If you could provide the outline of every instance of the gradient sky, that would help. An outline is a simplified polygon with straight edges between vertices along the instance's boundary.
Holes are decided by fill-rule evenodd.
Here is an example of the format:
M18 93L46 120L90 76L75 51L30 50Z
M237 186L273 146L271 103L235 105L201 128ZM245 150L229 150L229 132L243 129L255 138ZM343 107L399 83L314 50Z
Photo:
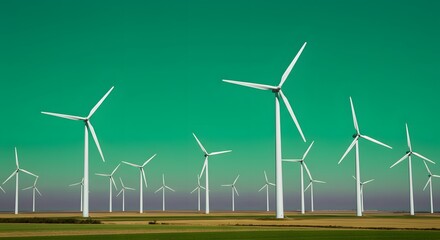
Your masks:
M74 1L23 1L2 0L0 4L0 103L2 115L0 122L0 178L5 180L14 169L14 145L18 148L21 167L40 175L39 187L43 195L37 199L37 210L75 210L79 208L79 189L66 186L81 179L83 172L83 124L44 115L39 111L48 111L85 116L112 85L116 87L91 119L107 161L103 164L94 143L90 141L90 185L91 211L108 209L108 180L92 174L109 172L121 161L141 163L154 154L158 155L146 168L149 186L145 194L145 208L149 210L161 208L161 195L153 193L161 184L161 174L165 174L168 185L178 191L167 194L167 209L196 209L196 194L188 194L196 186L196 175L201 171L203 156L191 133L195 132L209 152L230 149L232 153L214 157L210 160L211 206L213 210L230 209L230 189L219 186L232 182L236 175L241 174L236 186L241 194L236 200L236 209L265 209L265 192L256 192L264 184L263 169L274 182L274 98L272 93L223 83L221 78L277 85L284 71L304 42L308 44L285 84L283 89L297 116L308 142L302 141L285 107L281 105L282 144L284 157L300 157L312 140L316 141L306 161L314 177L328 183L315 186L315 209L355 209L354 152L338 167L338 161L352 140L354 130L350 111L349 96L353 97L361 132L393 146L393 151L365 141L360 142L361 179L377 179L365 187L365 209L408 210L407 161L390 170L389 167L407 151L404 124L408 121L414 150L438 162L440 157L439 95L440 33L438 12L440 4L433 1L295 1ZM299 210L299 164L284 163L285 209ZM429 210L428 192L421 191L428 177L420 158L413 160L416 211ZM3 185L7 194L0 193L0 211L13 211L15 182L11 181ZM138 188L138 170L123 165L117 174L128 186ZM127 193L127 210L138 209L138 191ZM20 209L30 210L31 191L20 193ZM434 179L434 199L437 212L440 206L440 179ZM22 174L20 188L31 186L33 179ZM440 166L430 165L433 173L440 173ZM114 200L114 209L120 209L120 198Z

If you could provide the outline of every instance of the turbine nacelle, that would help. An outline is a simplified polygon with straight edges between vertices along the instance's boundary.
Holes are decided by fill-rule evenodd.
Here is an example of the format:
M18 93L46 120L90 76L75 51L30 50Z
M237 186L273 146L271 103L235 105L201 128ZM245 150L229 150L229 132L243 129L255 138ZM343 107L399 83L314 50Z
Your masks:
M361 135L359 133L355 133L351 136L354 138L358 137L359 136Z
M273 94L274 93L276 93L280 92L281 88L280 87L276 87L278 88L272 89Z

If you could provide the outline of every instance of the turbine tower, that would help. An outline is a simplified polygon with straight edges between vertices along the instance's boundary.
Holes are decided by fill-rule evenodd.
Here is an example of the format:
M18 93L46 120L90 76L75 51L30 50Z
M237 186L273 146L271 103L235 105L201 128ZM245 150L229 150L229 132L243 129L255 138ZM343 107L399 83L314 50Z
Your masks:
M369 183L375 180L373 179L369 179L371 180L368 180L364 182L361 181L360 183L361 185L361 207L363 213L364 211L364 192L363 188L364 190L364 185ZM353 176L352 176L355 180L356 182L356 178Z
M121 191L117 194L116 198L117 197L122 193L122 210L124 213L125 209L125 190L135 190L134 188L126 187L123 183L122 179L120 178L119 177L121 184Z
M300 164L300 174L301 192L301 213L304 214L305 214L305 210L304 195L304 167L305 163L304 161L307 155L314 143L314 141L312 141L312 142L304 154L301 159L285 159L282 161L289 162L299 162Z
M196 190L198 193L198 211L200 211L200 192L201 190L199 189L204 189L205 191L205 189L202 185L201 187L200 181L200 177L201 176L197 175L197 186L194 190L190 192L191 194L195 192Z
M199 176L202 177L204 172L205 174L205 214L209 214L210 211L209 206L209 171L208 162L209 156L217 155L225 153L231 152L231 150L227 150L223 151L208 153L196 136L193 132L193 135L204 154L205 159L204 162L201 172Z
M339 161L338 163L339 165L351 149L355 146L356 151L355 160L355 166L356 188L356 196L357 216L362 216L361 200L361 196L360 189L361 188L360 179L359 153L359 149L358 140L361 138L365 139L388 148L392 149L393 148L389 146L370 137L361 134L359 129L353 103L351 98L350 96L350 101L354 126L356 133L352 135L354 139Z
M432 177L439 178L440 178L440 175L436 175L432 174L432 173L428 167L426 163L427 162L423 162L425 166L428 173L428 180L423 189L423 191L425 190L429 183L430 195L430 212L431 214L434 213L433 203L432 186Z
M308 185L304 191L305 192L309 189L310 189L311 197L310 195L311 205L311 212L314 212L314 191L313 187L314 183L326 183L326 182L314 179L311 174L305 162L304 163L304 168L305 168L308 175L310 181Z
M42 195L41 193L36 186L37 180L39 179L38 175L35 180L33 185L29 187L23 189L21 190L25 190L32 189L33 195L32 200L33 198L32 204L33 202L32 208L32 212L35 212L35 199L36 191L41 197Z
M261 90L270 90L275 96L275 155L276 189L276 218L284 218L283 194L282 171L282 167L281 134L280 111L280 106L279 101L280 97L284 102L304 142L306 141L296 117L288 100L283 93L281 89L283 85L302 52L305 47L307 43L305 42L299 51L282 76L281 80L278 86L273 86L261 84L228 80L222 80L226 82L252 88L255 88Z
M409 179L410 199L410 215L414 215L414 205L413 190L412 169L412 162L411 164L412 159L411 156L414 155L424 160L432 163L435 164L433 161L425 157L420 154L413 151L412 149L409 132L408 127L406 123L406 128L407 142L409 150L407 151L405 155L390 167L391 168L392 168L407 158L408 158L408 163Z
M83 121L85 125L84 134L84 179L83 212L83 217L89 217L89 169L88 156L89 158L88 151L88 132L90 131L101 157L105 163L105 160L97 137L94 129L90 121L90 119L102 103L110 93L114 87L111 88L100 100L91 110L87 117L81 117L63 114L47 112L41 112L44 114L51 115L57 117L68 119L70 120Z
M75 183L69 185L71 188L71 186L75 186L80 185L81 198L80 201L80 210L82 213L83 209L83 198L84 182L84 178L82 178L81 182Z
M115 172L116 172L120 165L119 163L118 166L109 174L105 174L97 173L94 175L105 177L109 177L109 212L112 212L112 183L115 188L117 191L117 187L114 180L113 176Z
M131 163L124 161L122 161L122 163L138 168L140 171L140 203L139 212L142 213L143 213L143 180L145 184L145 187L147 187L147 182L145 174L144 168L156 155L155 153L153 156L148 159L141 165L139 165Z
M163 205L162 210L165 211L165 190L167 189L174 192L176 191L171 188L167 186L166 186L164 178L164 176L162 173L163 180L163 184L160 188L155 191L155 193L156 193L161 190L162 190L163 200Z
M239 194L237 190L235 185L239 177L239 175L238 175L232 184L220 185L226 187L231 187L232 199L232 210L234 213L235 209L235 201L234 196L236 193L238 197L239 195Z
M266 189L266 211L269 211L269 185L274 186L275 186L275 184L268 181L268 180L265 170L264 172L265 180L265 184L260 188L259 192L263 190L265 187Z
M14 213L17 214L18 214L18 199L19 181L19 173L22 172L35 177L37 178L38 176L26 170L19 167L19 163L17 149L15 146L15 154L16 166L16 170L2 183L4 184L9 180L15 175L16 180L16 184L15 201L15 209Z

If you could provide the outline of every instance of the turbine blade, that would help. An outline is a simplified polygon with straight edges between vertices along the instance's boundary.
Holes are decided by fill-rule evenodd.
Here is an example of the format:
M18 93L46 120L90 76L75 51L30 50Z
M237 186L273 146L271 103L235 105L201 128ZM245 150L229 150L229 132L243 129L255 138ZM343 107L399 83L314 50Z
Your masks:
M71 184L68 186L75 186L81 184L81 182L77 183Z
M306 140L300 126L298 121L296 117L288 100L281 90L280 89L279 93L283 100L289 112L291 117L295 124L304 142L306 142Z
M425 157L418 153L414 152L411 153L415 155L416 155L416 156L425 160L433 164L435 164L435 162Z
M87 118L87 119L91 118L91 117L94 113L99 107L106 98L110 93L113 89L114 87L113 85L110 89L99 101L91 110Z
M325 181L315 180L313 180L313 182L320 183L327 183Z
M305 159L307 155L314 143L314 141L312 141L312 142L304 154L302 158L304 160Z
M192 191L190 192L191 194L195 192L195 191L199 189L199 187L197 187Z
M206 150L201 143L194 133L193 134L193 135L195 138L199 146L203 152L207 155L208 155L208 154Z
M262 191L265 187L269 187L268 186L266 183L264 186L263 184L263 188L262 186L258 192Z
M267 175L264 169L265 182L268 183L268 180Z
M352 143L350 145L341 158L338 163L339 165L345 157L350 151L356 143L359 137L357 136L356 136Z
M126 188L125 187L121 178L120 176L119 180L120 178L120 181L122 188Z
M428 166L424 160L423 162L424 164L428 173L431 175L432 175L432 174Z
M118 189L115 182L113 177L111 176L110 175L110 179L112 183L116 190L118 190Z
M238 175L234 181L233 184L234 186L237 181L240 175Z
M15 146L14 151L15 149L15 154L16 166L18 170L19 168L19 163L17 149Z
M27 190L33 188L33 186L28 187L21 189L23 190Z
M17 170L16 170L1 184L4 184L9 180L16 174L17 174Z
M201 189L206 190L205 187L201 186L200 187Z
M35 177L39 177L38 176L24 169L19 169L19 171L21 171L29 175L31 175Z
M107 174L95 173L95 175L100 176L106 177L110 177L112 175Z
M352 176L354 180L357 180L355 176Z
M164 187L166 188L174 192L175 192L175 190L167 186Z
M226 150L224 151L214 152L209 154L209 156L217 155L230 152L233 150Z
M305 162L303 162L304 167L310 179L313 180L312 176Z
M234 185L230 184L225 184L220 186L228 187L232 187Z
M127 187L124 188L130 190L135 190L135 188Z
M124 190L124 188L122 188L116 196L117 198Z
M375 180L376 179L370 179L370 180L363 182L363 186L364 185L371 182Z
M163 184L164 187L165 185L164 174L162 174Z
M440 178L440 175L432 175L432 177Z
M278 87L263 84L259 84L255 83L246 82L231 80L227 80L223 79L222 81L229 83L243 86L248 87L249 87L261 90L276 90L277 88Z
M406 128L407 142L410 152L411 150L412 152L412 147L411 145L409 131L407 123L405 124Z
M154 192L156 193L164 188L162 187L161 187Z
M290 64L282 76L281 81L278 87L281 88L296 63L301 54L307 43L308 42L305 42Z
M6 193L2 187L0 185L0 190L4 193Z
M383 143L368 136L364 135L360 135L361 137L377 144L381 145L390 149L392 149L392 147Z
M117 170L120 166L120 164L118 164L118 166L112 171L111 175L113 175Z
M99 152L104 163L105 161L99 142L97 136L93 127L90 121L88 121L87 124L87 126L90 132L91 133L96 145Z
M282 159L282 161L287 162L301 162L304 160L300 159Z
M235 192L237 195L238 197L239 195L239 194L235 186L233 186L233 188Z
M268 182L269 185L276 186L276 184Z
M207 164L208 158L208 156L206 156L205 159L201 172L199 176L202 177L203 174L205 170Z
M41 192L38 190L39 189L35 187L36 192L41 196L42 196Z
M390 168L394 168L393 167L401 162L406 159L409 155L409 153L406 154L400 159L391 166Z
M311 187L312 183L311 181L307 186L304 191L305 192Z
M146 160L142 166L143 167L151 161L157 154L154 154L154 155L147 160Z
M134 167L141 168L142 166L135 164L124 161L121 162L123 163Z
M353 102L351 97L350 96L350 101L352 113L353 120L355 129L359 135L359 133L360 133L357 120L356 116Z
M426 188L431 181L432 178L430 177L429 176L428 180L425 185L423 189L424 192Z
M43 114L49 115L53 116L67 119L72 120L84 120L82 121L86 120L86 118L77 116L63 114L48 112L40 112Z
M142 175L144 180L145 186L146 188L147 186L147 182L145 172L143 168L141 168Z

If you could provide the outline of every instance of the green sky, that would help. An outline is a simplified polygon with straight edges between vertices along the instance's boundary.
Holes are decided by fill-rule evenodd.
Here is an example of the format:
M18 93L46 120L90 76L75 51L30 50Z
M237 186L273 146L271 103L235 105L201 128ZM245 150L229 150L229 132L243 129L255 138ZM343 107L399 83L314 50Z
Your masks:
M0 178L5 180L14 169L13 148L18 146L21 167L40 175L40 210L76 209L80 191L66 186L81 179L83 166L83 124L43 115L39 111L49 111L85 116L112 85L116 87L92 118L107 162L102 163L94 143L90 143L91 211L107 209L108 180L91 175L97 172L109 172L121 161L142 162L155 153L159 154L147 167L149 185L145 197L146 209L160 209L161 196L153 193L160 185L160 174L165 173L168 185L178 191L167 195L168 209L192 209L196 207L195 195L190 195L202 166L203 156L191 134L195 132L209 151L232 149L232 153L212 158L210 168L213 209L229 209L230 190L219 186L230 183L239 172L237 209L265 209L265 195L256 191L264 184L263 169L274 180L274 99L271 93L222 83L221 78L277 85L284 71L304 42L308 44L283 88L298 118L308 142L302 141L285 107L281 105L283 153L284 157L300 157L312 139L316 141L306 161L315 178L329 182L315 187L316 209L354 209L354 153L338 166L337 162L352 140L354 130L350 111L349 96L353 97L361 132L393 146L393 151L362 140L360 147L362 180L377 179L365 188L366 209L406 210L408 203L407 162L394 168L388 168L407 151L404 124L409 123L414 150L436 161L440 155L439 96L440 32L439 3L432 1L254 1L83 1L63 0L20 1L2 0L0 4L0 101L2 116L0 120ZM284 164L285 205L287 209L299 209L299 165ZM415 210L428 210L428 193L421 191L428 177L420 159L414 159ZM7 194L0 194L0 211L12 211L14 184L12 180L4 185ZM125 180L126 185L138 188L138 171L124 165L117 174ZM137 191L127 195L127 209L136 209L138 205ZM22 192L20 203L23 209L30 209L30 192ZM440 181L434 181L435 204L440 206ZM24 176L20 182L21 188L31 184L32 179ZM431 171L439 173L440 167L432 164ZM115 203L115 210L121 206L119 198Z

